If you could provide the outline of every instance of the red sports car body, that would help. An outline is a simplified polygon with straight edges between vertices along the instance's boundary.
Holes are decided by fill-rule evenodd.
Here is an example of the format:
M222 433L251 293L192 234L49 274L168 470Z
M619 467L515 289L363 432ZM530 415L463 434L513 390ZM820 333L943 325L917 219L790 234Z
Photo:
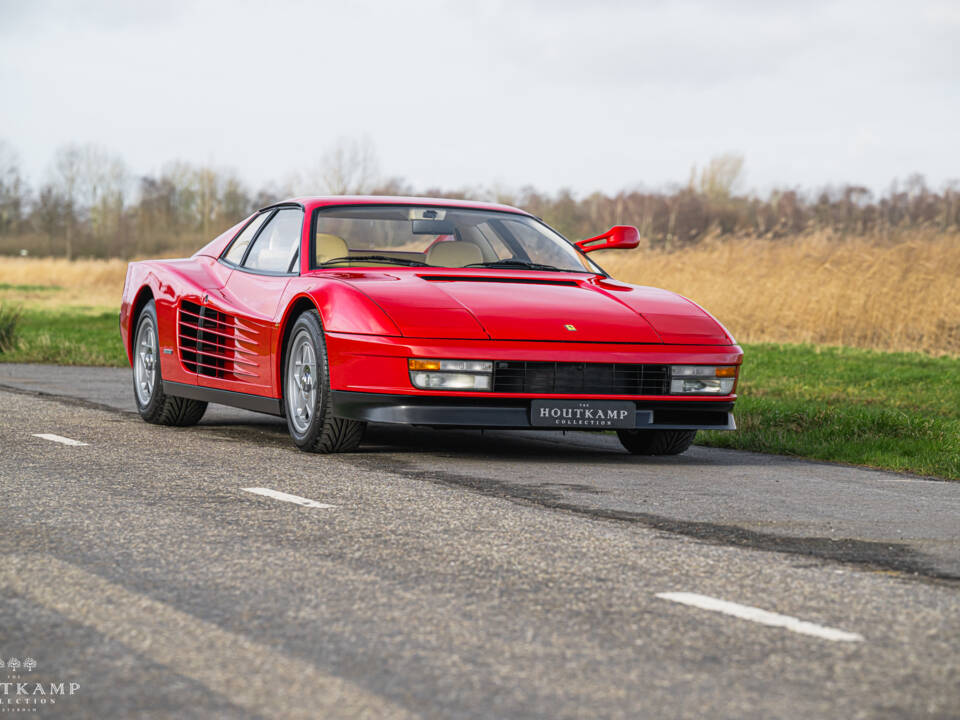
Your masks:
M570 243L529 214L512 207L454 200L383 197L304 197L263 208L186 259L133 262L128 267L120 314L121 335L132 365L138 407L147 421L183 425L198 421L209 401L287 417L293 439L306 451L353 450L366 422L405 423L441 427L617 430L627 449L644 454L683 451L697 429L734 429L732 410L742 351L723 326L695 303L668 291L613 280L585 255L596 248L636 247L637 230L621 225L591 240Z

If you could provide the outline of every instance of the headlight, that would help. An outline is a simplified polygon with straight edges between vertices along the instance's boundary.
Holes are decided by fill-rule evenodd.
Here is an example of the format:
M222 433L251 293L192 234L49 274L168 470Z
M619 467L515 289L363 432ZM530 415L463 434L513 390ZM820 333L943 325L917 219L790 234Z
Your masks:
M470 360L439 360L410 358L408 364L411 382L416 387L422 389L440 389L468 391L472 390L487 391L492 389L492 379L493 365L492 361Z
M671 367L671 377L670 390L671 394L690 394L727 395L732 393L736 385L738 370L738 366L711 366L689 365L676 365Z

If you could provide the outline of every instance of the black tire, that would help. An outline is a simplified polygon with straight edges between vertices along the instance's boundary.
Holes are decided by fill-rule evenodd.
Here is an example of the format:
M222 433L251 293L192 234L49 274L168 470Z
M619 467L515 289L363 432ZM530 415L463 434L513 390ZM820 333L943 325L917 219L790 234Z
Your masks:
M640 455L674 455L681 454L689 448L696 435L696 430L620 430L616 432L621 443L631 454Z
M151 299L142 309L137 319L132 343L133 351L133 373L134 395L140 416L148 423L171 426L188 426L196 424L203 417L208 403L179 397L169 396L164 393L159 361L158 324L155 302ZM147 338L142 333L148 323L152 328L152 359L148 373L145 365L138 366L138 362L143 362L139 354L141 342ZM152 376L152 383L142 384L138 379L138 370L142 379L146 373Z
M333 416L329 379L329 369L322 323L317 310L309 310L300 315L293 324L287 341L282 379L284 411L290 435L297 447L306 452L323 453L351 452L359 446L366 427L365 423ZM313 351L313 364L308 376L302 374L303 360L301 354L307 346ZM297 367L302 369L298 376ZM300 377L299 383L293 376Z

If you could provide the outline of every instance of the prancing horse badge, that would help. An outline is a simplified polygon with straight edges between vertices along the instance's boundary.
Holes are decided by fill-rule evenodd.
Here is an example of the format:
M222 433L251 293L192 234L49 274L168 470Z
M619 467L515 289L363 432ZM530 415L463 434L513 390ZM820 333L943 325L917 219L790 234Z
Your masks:
M565 324L565 329L569 331L574 332L576 331L576 327L572 324Z

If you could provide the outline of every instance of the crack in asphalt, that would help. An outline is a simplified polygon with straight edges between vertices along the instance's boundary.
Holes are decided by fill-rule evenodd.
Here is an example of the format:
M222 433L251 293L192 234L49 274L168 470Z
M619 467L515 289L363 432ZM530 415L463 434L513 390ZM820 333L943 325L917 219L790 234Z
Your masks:
M564 485L551 483L521 484L448 472L417 468L408 462L378 453L375 458L356 454L340 455L341 460L352 462L365 470L379 472L387 471L409 479L463 489L483 495L533 505L595 519L634 524L659 531L695 539L709 544L783 553L858 566L873 570L892 572L907 580L936 582L954 587L960 585L960 575L943 572L933 566L927 556L904 544L842 538L838 539L812 536L786 536L752 530L738 526L672 518L652 513L591 507L576 504L550 488ZM108 412L130 418L138 413L79 398L0 384L0 390L22 395L39 397L67 405ZM226 439L247 439L274 444L279 441L279 433L274 433L271 426L260 426L250 433L246 427L199 426L204 433ZM588 486L566 488L574 491L602 494L601 490Z

